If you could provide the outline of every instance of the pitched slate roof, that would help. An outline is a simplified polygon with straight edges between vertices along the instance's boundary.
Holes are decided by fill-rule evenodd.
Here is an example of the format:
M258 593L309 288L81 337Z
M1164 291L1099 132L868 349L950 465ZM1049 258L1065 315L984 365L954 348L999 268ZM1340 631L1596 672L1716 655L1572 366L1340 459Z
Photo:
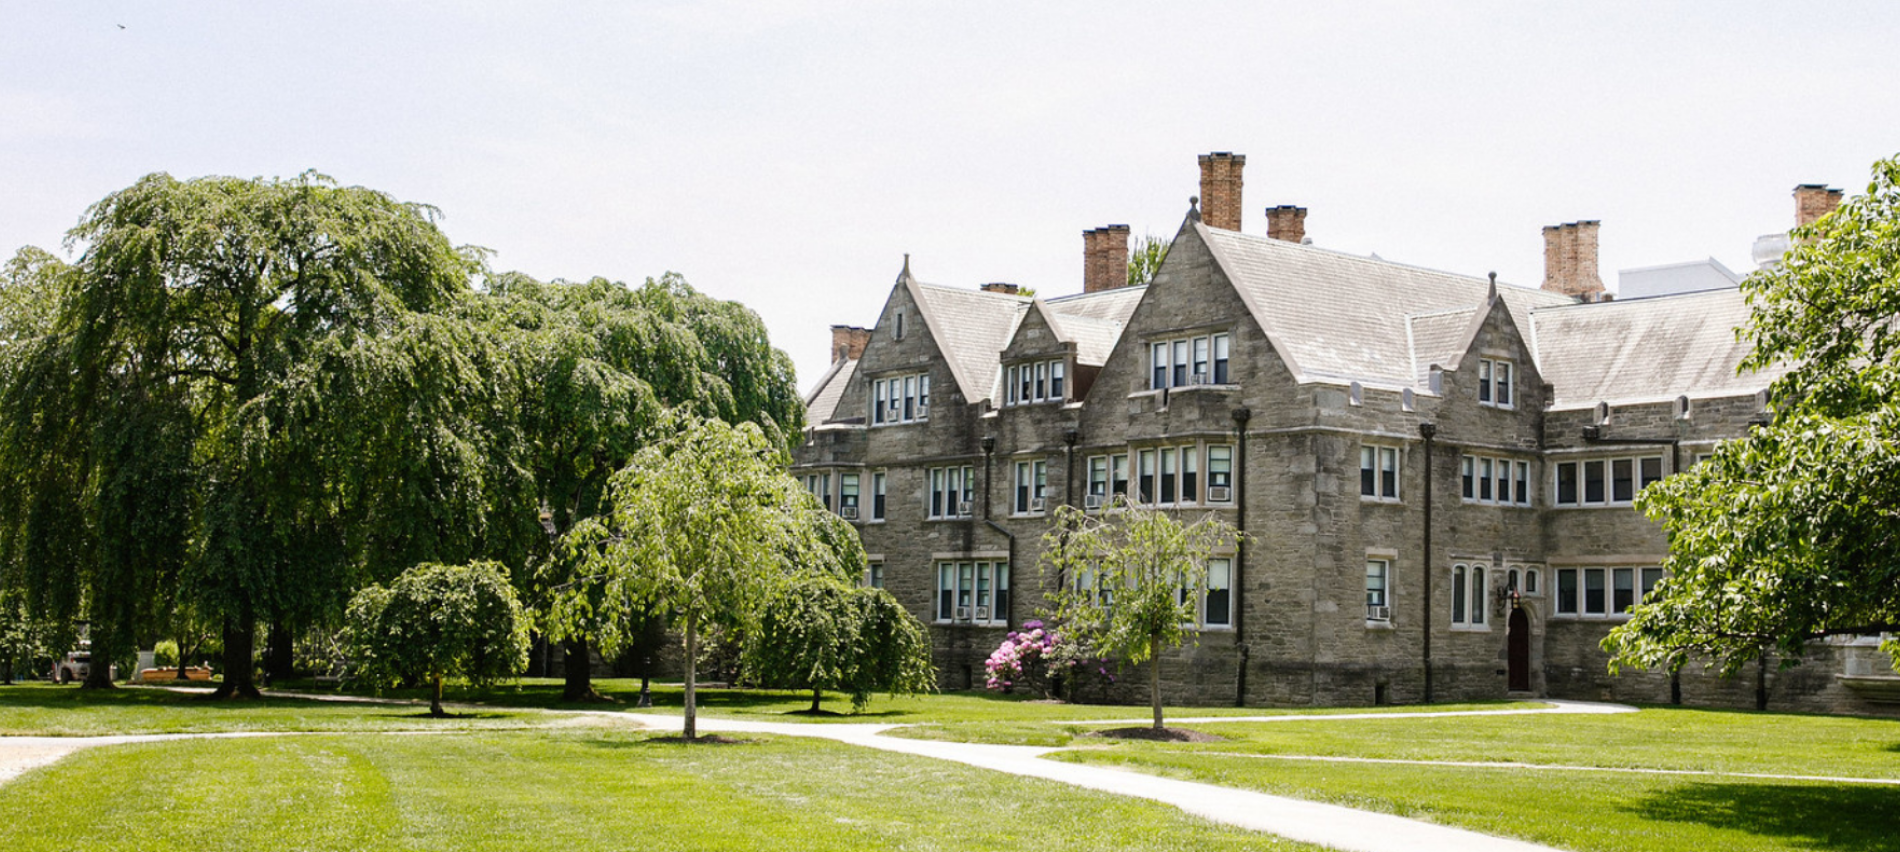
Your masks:
M1430 370L1433 364L1453 370L1471 342L1472 328L1480 313L1476 305L1467 307L1415 314L1406 317L1413 368L1412 375L1415 382L1422 385L1428 382Z
M839 400L856 375L858 363L857 359L845 359L833 363L805 401L807 412L806 421L808 426L817 426L834 420Z
M992 398L1000 352L1007 345L1031 302L1030 297L933 285L909 279L911 292L966 401L973 403Z
M1098 366L1105 364L1130 316L1146 291L1145 285L1066 296L1043 300L1044 315L1061 341L1075 343L1078 363Z
M1415 352L1414 316L1475 311L1488 304L1490 281L1268 238L1211 228L1195 221L1194 225L1256 319L1300 381L1330 380L1407 387L1420 383L1419 360L1427 365L1446 356L1428 351ZM1520 329L1529 329L1529 312L1533 307L1572 303L1570 296L1500 283L1497 290ZM1423 322L1429 347L1447 346L1443 326L1455 323L1448 319Z
M1735 331L1748 317L1748 307L1738 288L1612 302L1541 308L1532 311L1533 341L1543 379L1555 386L1554 408L1584 408L1606 401L1612 404L1671 400L1680 395L1703 397L1748 395L1766 387L1785 370L1738 374L1736 369L1751 347L1737 339Z

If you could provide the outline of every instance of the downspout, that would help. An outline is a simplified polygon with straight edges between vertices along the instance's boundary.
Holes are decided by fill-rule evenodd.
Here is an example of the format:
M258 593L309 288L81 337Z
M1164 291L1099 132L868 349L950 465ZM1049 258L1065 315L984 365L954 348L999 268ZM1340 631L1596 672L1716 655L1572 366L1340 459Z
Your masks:
M1016 569L1016 537L1006 528L991 518L991 482L993 454L996 442L995 436L986 436L981 439L981 444L985 457L985 479L983 493L983 516L985 525L1005 537L1007 542L1008 564L1011 574L1011 587L1007 605L1003 614L1006 626L1013 626L1017 623L1015 618L1016 600L1014 577Z
M1424 700L1427 704L1434 702L1433 658L1432 654L1433 608L1433 562L1432 547L1434 480L1434 440L1437 426L1432 422L1423 422L1417 427L1423 440L1425 470L1423 494L1424 524L1423 531L1422 582L1423 644Z
M1233 410L1231 415L1235 424L1236 440L1236 453L1235 468L1231 476L1242 480L1235 493L1236 513L1236 528L1241 535L1237 538L1233 574L1230 580L1230 597L1233 609L1233 633L1239 656L1236 674L1235 707L1246 707L1247 673L1250 657L1250 647L1244 640L1246 586L1244 582L1247 548L1246 532L1247 496L1250 484L1246 476L1247 442L1247 425L1251 416L1250 408L1241 407Z

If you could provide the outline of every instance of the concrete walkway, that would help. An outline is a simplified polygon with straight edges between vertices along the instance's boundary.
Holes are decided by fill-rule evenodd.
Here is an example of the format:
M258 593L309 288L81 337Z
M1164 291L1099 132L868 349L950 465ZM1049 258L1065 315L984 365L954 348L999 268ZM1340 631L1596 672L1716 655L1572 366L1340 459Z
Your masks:
M850 745L929 758L1168 804L1212 821L1350 852L1558 852L1553 848L1380 813L1099 766L1043 760L1054 748L957 743L880 736L898 725L764 722L700 717L697 727L707 733L750 733L821 738ZM271 731L90 737L0 737L0 783L80 749L97 746L174 740L304 735ZM1192 723L1373 719L1445 716L1634 712L1634 708L1578 702L1546 702L1557 706L1536 709L1237 717L1185 717L1170 721ZM606 711L542 711L561 714L605 717L658 730L679 730L681 717ZM395 731L376 735L428 733ZM1085 724L1121 724L1111 721Z

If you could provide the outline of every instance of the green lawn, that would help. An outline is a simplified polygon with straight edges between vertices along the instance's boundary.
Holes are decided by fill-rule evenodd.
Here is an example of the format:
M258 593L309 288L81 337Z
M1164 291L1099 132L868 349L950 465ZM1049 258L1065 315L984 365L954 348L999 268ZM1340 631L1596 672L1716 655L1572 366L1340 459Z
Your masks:
M79 736L257 731L329 732L461 729L498 729L602 723L597 720L558 715L525 708L502 708L460 712L452 719L428 719L426 707L318 701L290 698L234 702L208 701L198 696L158 689L126 688L103 691L83 690L74 685L18 684L0 687L0 735Z
M33 850L723 850L1098 850L1130 847L1161 850L1313 850L1268 836L1215 826L1168 807L928 760L794 738L768 738L744 745L690 746L653 742L625 731L470 732L437 736L328 735L164 743L87 750L0 787L0 850Z
M1292 761L1262 755L1314 755L1881 778L1900 778L1900 721L1870 719L1653 708L1640 713L1598 716L1551 715L1255 724L1238 723L1195 726L1230 741L1195 745L1128 743L1063 752L1058 759L1095 763L1411 816L1578 850L1682 850L1900 852L1900 785L1808 782L1713 776Z

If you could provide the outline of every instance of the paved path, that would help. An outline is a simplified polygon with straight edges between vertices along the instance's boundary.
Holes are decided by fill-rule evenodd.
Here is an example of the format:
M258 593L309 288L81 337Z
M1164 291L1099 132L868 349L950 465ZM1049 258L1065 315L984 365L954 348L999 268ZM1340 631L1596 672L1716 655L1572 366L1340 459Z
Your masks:
M897 725L762 722L701 717L698 728L706 732L753 733L822 738L861 747L944 760L1019 776L1045 779L1079 787L1162 802L1213 821L1351 852L1556 852L1552 848L1396 816L1093 765L1044 760L1043 756L1058 749L918 740L880 736ZM98 737L0 737L0 783L84 747L186 739L285 736L271 731ZM1633 708L1575 702L1548 702L1558 706L1528 710L1500 710L1240 717L1178 718L1176 722L1212 722L1413 718L1437 715L1518 715L1530 713L1580 713L1631 712ZM680 717L601 711L555 711L579 715L602 716L659 729L678 729Z

